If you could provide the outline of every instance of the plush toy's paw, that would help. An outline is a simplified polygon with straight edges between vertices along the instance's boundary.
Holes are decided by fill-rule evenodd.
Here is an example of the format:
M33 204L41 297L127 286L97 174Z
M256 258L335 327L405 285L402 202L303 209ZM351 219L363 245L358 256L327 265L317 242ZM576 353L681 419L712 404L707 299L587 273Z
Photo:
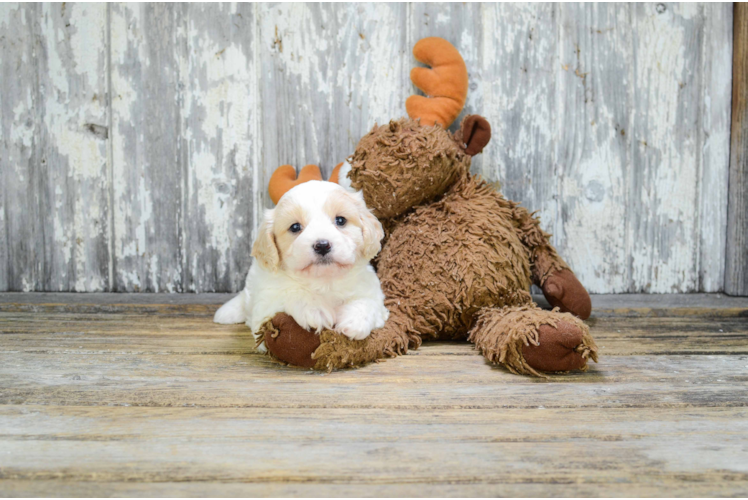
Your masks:
M587 360L590 355L590 346L586 345L584 337L585 332L577 325L564 321L559 321L556 327L547 324L541 325L538 329L538 345L531 344L523 346L522 353L527 364L536 370L544 372L569 371L582 369L586 366Z
M565 269L555 273L546 279L541 288L545 297L553 307L559 307L562 312L569 312L584 320L589 318L591 311L591 302L589 294L576 277L570 270Z
M277 313L272 320L273 332L266 332L263 337L268 351L279 360L299 367L310 368L316 364L311 355L320 345L320 337L315 333L300 327L290 315L283 313Z

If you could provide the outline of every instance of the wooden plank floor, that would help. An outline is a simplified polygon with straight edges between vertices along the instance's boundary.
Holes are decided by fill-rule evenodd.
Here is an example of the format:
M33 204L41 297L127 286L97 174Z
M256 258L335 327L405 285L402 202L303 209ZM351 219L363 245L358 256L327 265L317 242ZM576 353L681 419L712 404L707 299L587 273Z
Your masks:
M214 326L210 317L226 295L0 294L0 496L293 496L569 496L748 496L748 300L717 295L631 296L594 296L595 312L589 322L601 351L601 362L585 374L555 375L546 380L517 376L489 365L466 343L430 343L408 355L359 369L323 374L280 366L253 352L251 338L244 326Z

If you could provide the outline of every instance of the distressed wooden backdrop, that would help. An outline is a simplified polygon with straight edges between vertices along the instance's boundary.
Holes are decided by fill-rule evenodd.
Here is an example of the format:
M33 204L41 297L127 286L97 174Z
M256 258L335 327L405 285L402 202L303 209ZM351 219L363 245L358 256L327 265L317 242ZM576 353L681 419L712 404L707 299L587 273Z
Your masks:
M234 291L242 288L255 226L269 202L265 189L269 175L277 165L319 163L325 172L352 152L358 139L374 125L404 115L404 99L414 91L408 79L414 42L425 36L444 36L460 49L470 72L470 88L466 112L485 115L493 125L493 142L474 163L474 171L501 182L506 195L539 212L556 245L590 291L598 293L720 291L724 283L730 124L733 12L731 4L311 4L61 4L4 4L0 6L0 176L0 290L91 291Z

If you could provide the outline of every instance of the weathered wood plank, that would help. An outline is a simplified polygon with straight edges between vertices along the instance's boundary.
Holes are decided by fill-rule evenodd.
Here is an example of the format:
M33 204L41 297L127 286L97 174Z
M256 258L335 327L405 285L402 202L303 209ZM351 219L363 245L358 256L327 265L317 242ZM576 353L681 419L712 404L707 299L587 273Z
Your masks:
M595 491L617 494L650 491L727 493L745 488L746 409L695 409L685 414L678 410L601 409L471 410L399 411L322 409L306 415L300 427L298 411L291 409L258 410L181 408L159 409L148 408L10 407L0 408L4 455L0 457L1 478L13 481L31 480L57 483L64 491L73 481L84 481L92 491L112 481L160 483L166 481L188 483L239 482L227 491L253 491L259 494L295 490L327 491L334 486L348 491L401 492L422 484L438 485L454 495L464 491L501 492L546 492Z
M553 119L555 155L538 177L547 177L553 188L549 201L556 200L558 206L553 230L558 250L590 290L628 291L630 287L625 233L627 192L625 178L631 163L629 138L631 117L636 107L632 102L632 30L630 26L630 7L625 4L564 4L558 6L559 44L558 51L560 59L546 70L556 77L557 103Z
M5 237L7 252L5 287L17 290L92 291L108 289L109 242L108 229L107 109L106 105L108 69L106 43L107 18L105 5L67 4L24 5L23 6L5 6L8 52L4 65L3 91L6 123L3 134L7 152L3 155L4 187L4 219L8 219Z
M520 203L531 211L538 211L546 231L555 232L554 222L557 218L556 182L554 162L554 132L553 127L557 97L553 68L558 64L557 47L558 29L557 6L546 4L502 4L484 4L481 9L483 57L479 60L483 82L473 93L482 90L482 109L474 110L485 116L492 125L492 139L483 154L481 174L488 180L501 182L501 190L506 197Z
M701 119L698 144L701 154L701 176L698 181L699 201L699 291L711 292L724 290L725 259L724 254L727 236L726 224L717 221L727 221L728 183L730 160L730 109L723 104L731 101L732 73L733 3L703 5L704 25L701 60L703 67L700 93Z
M192 307L131 310L125 314L106 310L74 313L52 313L50 309L30 310L23 312L3 312L0 318L0 333L4 349L10 352L96 354L100 353L145 354L154 353L169 354L245 354L254 352L254 342L245 325L226 326L213 324L210 320L216 307ZM727 309L708 316L673 315L667 316L625 316L626 311L619 315L590 319L589 323L602 355L707 354L748 354L748 309ZM464 355L478 355L461 343L429 344L429 349L410 352L417 355L445 354Z
M729 203L727 223L727 234L725 276L725 292L734 295L748 295L748 5L737 2L734 6L734 35L732 84L732 121L730 151L731 151L729 177Z
M697 248L698 181L701 164L699 138L700 108L699 97L703 16L697 4L638 4L632 7L634 105L630 134L632 154L632 170L627 187L629 195L627 209L632 216L628 221L627 240L631 278L630 291L643 291L661 293L697 291L698 287Z
M257 172L262 168L259 162L261 122L258 74L259 68L256 59L256 33L255 4L191 4L179 13L184 22L184 51L179 85L184 91L181 113L183 122L183 151L185 162L186 189L184 204L185 218L181 236L183 250L185 291L234 291L242 289L250 262L250 252L255 221L254 190L265 190L265 185L255 186Z
M0 7L0 151L0 200L1 206L0 217L0 290L29 290L40 289L42 268L45 259L41 253L41 229L38 221L40 208L37 192L34 166L38 163L40 124L40 110L35 60L39 49L37 44L38 22L38 6L26 7L10 3L3 3Z
M97 497L106 495L112 497L247 497L362 497L405 497L409 498L458 497L612 497L708 497L712 496L741 497L748 495L748 482L731 477L726 480L719 473L710 475L689 474L685 477L679 474L678 479L663 476L642 478L642 482L610 483L602 481L591 483L572 483L562 478L555 482L531 479L524 482L510 483L475 480L440 483L435 478L426 483L408 481L383 483L345 483L339 484L289 481L256 483L248 482L163 482L153 483L32 480L0 480L0 489L5 497Z
M181 142L185 132L182 127L180 108L182 96L180 85L180 60L182 47L176 37L183 29L181 7L175 4L111 4L111 50L112 162L114 280L110 291L144 292L183 291L183 260L181 243L183 227L182 195L185 189L185 155Z
M376 123L385 123L404 114L404 103L409 87L408 74L402 70L410 52L406 47L406 6L401 4L279 4L261 6L259 33L262 70L261 71L263 169L259 185L265 187L273 169L283 164L291 164L298 169L307 164L318 164L326 176L333 167L352 153L358 141ZM264 189L261 196L264 206L271 206Z
M35 167L41 171L42 191L38 193L44 224L43 238L47 268L40 289L70 291L95 291L109 288L109 176L107 158L108 120L107 99L108 87L107 32L107 6L103 4L44 4L41 13L41 44L38 58L41 105L43 109L41 135L41 162Z
M362 408L421 409L425 411L443 408L550 408L627 407L660 408L744 407L748 404L748 372L741 356L709 355L610 356L587 372L553 376L549 381L513 375L503 369L492 367L467 344L461 347L472 355L413 355L352 370L324 374L285 367L259 355L226 354L201 356L106 352L100 354L68 352L51 354L7 351L0 353L1 404L44 404L70 406L176 406L267 408Z

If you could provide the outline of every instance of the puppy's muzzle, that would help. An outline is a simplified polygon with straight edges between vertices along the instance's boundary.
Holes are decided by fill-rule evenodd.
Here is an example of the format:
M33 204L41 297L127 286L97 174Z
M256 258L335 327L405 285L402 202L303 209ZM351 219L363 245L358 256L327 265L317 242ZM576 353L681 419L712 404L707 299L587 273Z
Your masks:
M331 251L332 247L328 240L317 240L313 245L313 249L315 253L321 256L325 256Z

